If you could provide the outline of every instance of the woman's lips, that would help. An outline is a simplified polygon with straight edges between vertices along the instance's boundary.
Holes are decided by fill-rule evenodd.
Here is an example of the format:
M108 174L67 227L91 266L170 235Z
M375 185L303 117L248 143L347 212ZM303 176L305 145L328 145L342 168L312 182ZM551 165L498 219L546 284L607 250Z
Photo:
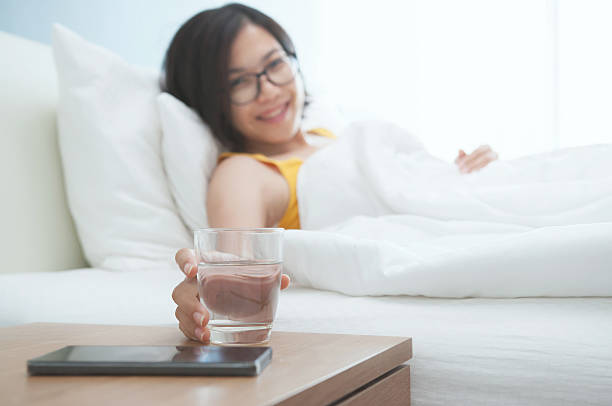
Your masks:
M283 105L269 111L257 117L258 120L263 121L267 123L275 123L279 122L283 120L289 108L289 101Z

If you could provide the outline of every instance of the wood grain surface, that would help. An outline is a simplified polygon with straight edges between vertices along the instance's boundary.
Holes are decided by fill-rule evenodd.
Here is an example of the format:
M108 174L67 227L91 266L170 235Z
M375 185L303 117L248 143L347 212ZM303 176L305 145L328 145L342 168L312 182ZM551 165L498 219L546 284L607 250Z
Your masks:
M27 360L68 345L199 345L186 339L176 327L156 326L120 326L64 324L30 324L0 328L0 405L101 405L142 404L187 405L318 405L336 402L354 392L355 396L377 396L379 391L387 392L392 388L396 401L408 396L403 404L409 403L409 375L402 369L376 384L359 389L409 360L412 355L411 339L404 337L279 332L273 331L270 345L273 349L272 363L257 377L125 376L28 376L26 368Z

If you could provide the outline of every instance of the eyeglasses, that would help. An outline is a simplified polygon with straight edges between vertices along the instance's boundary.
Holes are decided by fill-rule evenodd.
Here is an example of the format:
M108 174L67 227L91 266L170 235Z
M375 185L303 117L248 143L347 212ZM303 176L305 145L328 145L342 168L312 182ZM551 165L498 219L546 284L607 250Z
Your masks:
M268 81L277 86L287 85L293 81L298 70L297 61L293 56L281 55L270 62L261 72L257 73L246 74L230 81L229 86L229 94L231 102L237 105L245 105L257 99L261 92L261 86L260 77L265 75Z

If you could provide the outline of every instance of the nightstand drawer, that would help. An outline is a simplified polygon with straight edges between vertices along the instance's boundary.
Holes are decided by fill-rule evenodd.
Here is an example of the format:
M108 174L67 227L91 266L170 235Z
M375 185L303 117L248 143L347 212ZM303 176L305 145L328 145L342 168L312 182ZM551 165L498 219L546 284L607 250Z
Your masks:
M365 406L378 404L381 405L394 406L398 405L406 406L410 405L410 367L407 365L402 365L397 367L361 388L353 393L337 402L332 403L333 406Z

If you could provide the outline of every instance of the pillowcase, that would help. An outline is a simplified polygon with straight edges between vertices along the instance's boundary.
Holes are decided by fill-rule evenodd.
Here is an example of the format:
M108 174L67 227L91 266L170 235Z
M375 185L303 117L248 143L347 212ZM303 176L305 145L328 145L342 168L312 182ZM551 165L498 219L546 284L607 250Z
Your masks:
M208 227L206 208L207 185L217 163L217 159L222 150L221 146L212 135L208 126L202 121L197 113L175 97L167 93L162 93L157 99L162 129L162 153L163 161L169 180L170 189L178 208L181 217L185 224L193 230Z
M162 155L169 181L172 194L176 202L181 217L187 226L193 230L208 227L206 208L207 187L217 162L218 155L224 151L221 145L213 136L208 126L204 123L196 112L181 101L167 93L163 93L157 98L163 133L162 140ZM323 127L338 135L347 122L341 110L329 103L321 101L311 103L305 111L305 116L301 128L308 129ZM318 136L313 136L311 143L316 144L318 140L324 143L328 140Z
M158 82L159 74L130 65L114 54L88 42L64 27L56 24L53 28L53 50L59 81L58 124L59 132L58 136L69 206L73 216L86 258L92 266L116 270L136 269L151 263L172 264L177 248L193 246L191 237L179 217L169 189L161 157L161 131L155 97L160 93Z

